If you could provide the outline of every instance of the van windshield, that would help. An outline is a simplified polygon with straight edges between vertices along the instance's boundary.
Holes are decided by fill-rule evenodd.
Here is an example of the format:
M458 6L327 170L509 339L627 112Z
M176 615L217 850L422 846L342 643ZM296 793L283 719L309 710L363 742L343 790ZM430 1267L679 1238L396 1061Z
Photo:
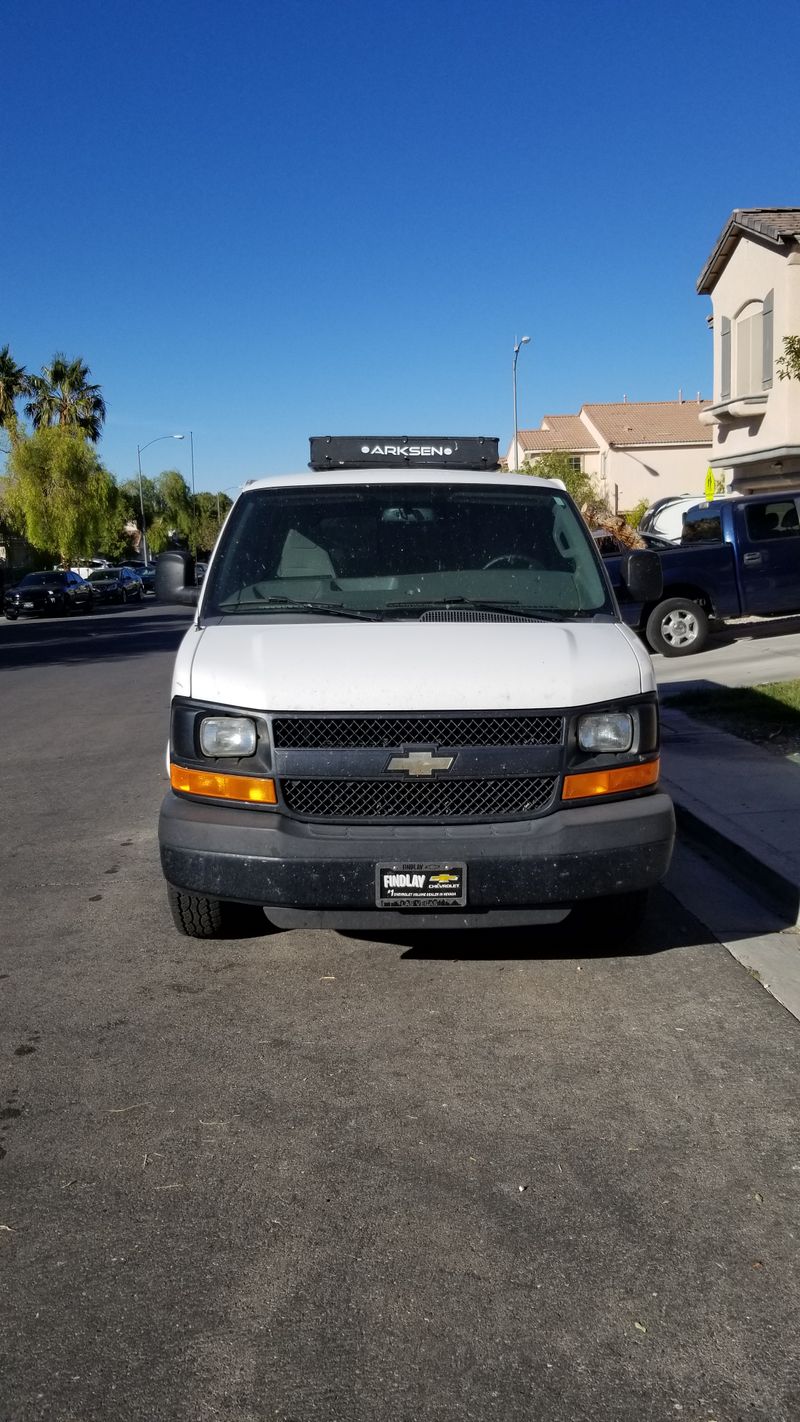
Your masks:
M419 616L424 610L453 603L474 603L560 619L615 613L600 563L584 523L562 491L438 482L262 489L242 494L229 517L207 579L202 610L204 616L253 616L291 610L291 604L302 604L304 609L387 617Z

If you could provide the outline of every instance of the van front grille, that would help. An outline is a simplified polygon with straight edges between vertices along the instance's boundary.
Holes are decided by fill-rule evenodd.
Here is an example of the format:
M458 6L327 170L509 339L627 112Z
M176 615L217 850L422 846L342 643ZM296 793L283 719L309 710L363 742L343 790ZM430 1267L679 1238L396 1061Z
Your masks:
M470 778L392 779L293 778L282 781L283 798L288 809L299 817L311 819L360 820L464 819L477 820L514 817L533 817L548 808L555 794L556 776L531 778Z
M446 748L558 746L563 740L563 717L557 715L505 714L497 715L437 716L423 715L395 716L278 716L272 722L273 745L278 749L401 749L413 746Z

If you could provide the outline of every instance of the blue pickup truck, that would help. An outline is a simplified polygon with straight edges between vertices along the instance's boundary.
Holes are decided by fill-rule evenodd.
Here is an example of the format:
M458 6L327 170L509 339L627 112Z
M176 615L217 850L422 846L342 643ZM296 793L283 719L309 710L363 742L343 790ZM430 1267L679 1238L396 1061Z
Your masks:
M632 602L620 574L621 553L603 536L598 540L625 622L641 631L652 649L672 658L700 651L708 638L710 621L752 615L769 616L800 612L800 492L784 491L718 499L698 504L684 516L681 544L659 551L663 572L663 596L656 605Z

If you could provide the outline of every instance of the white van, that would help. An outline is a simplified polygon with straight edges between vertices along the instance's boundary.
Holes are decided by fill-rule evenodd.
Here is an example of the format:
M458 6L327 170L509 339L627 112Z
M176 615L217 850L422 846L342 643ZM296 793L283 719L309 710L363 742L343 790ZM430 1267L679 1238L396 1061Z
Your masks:
M170 551L157 561L157 594L162 601L198 602L196 617L178 652L172 687L168 790L159 819L161 859L176 927L193 937L223 936L247 905L278 927L390 928L474 927L555 922L572 910L595 912L599 900L616 899L615 923L630 927L643 909L646 891L666 873L674 841L673 805L659 787L659 722L654 668L640 640L622 622L603 563L573 502L561 486L531 476L498 472L496 439L313 438L310 471L250 481L235 500L198 593L188 553ZM636 550L623 559L623 575L636 601L655 600L662 589L658 554Z

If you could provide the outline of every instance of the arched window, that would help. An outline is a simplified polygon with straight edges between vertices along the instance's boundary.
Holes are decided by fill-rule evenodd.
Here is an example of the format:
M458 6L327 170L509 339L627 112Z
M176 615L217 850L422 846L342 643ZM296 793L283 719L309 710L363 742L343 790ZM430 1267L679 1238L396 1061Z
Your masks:
M735 320L735 395L740 396L750 395L761 391L762 344L762 333L763 315L761 302L750 301L740 312Z
M772 385L772 319L773 293L769 292L764 301L750 300L738 312L733 322L734 331L733 352L734 370L733 393L738 397L760 394Z

